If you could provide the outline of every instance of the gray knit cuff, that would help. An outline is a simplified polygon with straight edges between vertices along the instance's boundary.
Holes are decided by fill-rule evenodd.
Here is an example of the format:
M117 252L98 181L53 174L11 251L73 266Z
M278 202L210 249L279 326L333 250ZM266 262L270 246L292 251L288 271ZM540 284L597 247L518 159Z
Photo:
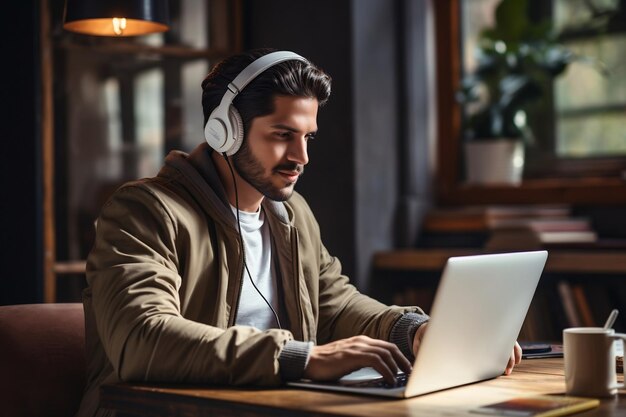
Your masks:
M303 373L309 360L310 352L313 346L313 342L304 342L292 340L286 343L281 352L278 358L281 377L283 381L293 381L301 379Z
M396 344L400 350L408 359L412 361L415 359L412 350L414 338L417 330L421 325L429 320L429 316L425 314L413 313L406 313L397 320L392 329L390 335L390 342Z

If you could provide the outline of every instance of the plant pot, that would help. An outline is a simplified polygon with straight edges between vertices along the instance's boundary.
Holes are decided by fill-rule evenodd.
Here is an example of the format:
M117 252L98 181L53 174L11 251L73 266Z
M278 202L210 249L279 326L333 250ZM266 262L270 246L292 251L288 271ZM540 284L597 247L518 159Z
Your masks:
M488 140L477 140L466 142L465 146L466 178L467 183L471 184L488 185L519 185L522 180L522 175L524 164L524 145L521 140L511 139L490 139Z

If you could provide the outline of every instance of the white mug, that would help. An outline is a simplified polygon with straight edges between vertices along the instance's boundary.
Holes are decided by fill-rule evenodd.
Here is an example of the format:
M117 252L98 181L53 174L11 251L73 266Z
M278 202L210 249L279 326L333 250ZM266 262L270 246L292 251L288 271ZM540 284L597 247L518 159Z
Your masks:
M599 327L577 327L563 330L566 394L573 395L595 397L609 397L615 395L619 388L624 388L624 384L617 384L616 365L616 357L614 345L614 340L621 340L626 344L626 334L616 334L613 329L606 329Z

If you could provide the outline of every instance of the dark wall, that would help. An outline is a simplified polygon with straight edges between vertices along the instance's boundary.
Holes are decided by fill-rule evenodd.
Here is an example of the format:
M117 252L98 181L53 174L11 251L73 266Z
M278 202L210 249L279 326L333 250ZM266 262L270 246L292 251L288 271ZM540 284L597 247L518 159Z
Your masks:
M0 164L0 305L42 301L42 203L40 132L40 123L39 24L39 1L26 1L3 3L3 16L10 16L0 27L3 59L0 92L2 107L2 120Z
M361 289L367 290L372 252L393 248L393 225L400 186L399 137L411 136L402 123L402 78L398 68L402 63L398 40L398 23L408 2L401 0L380 0L295 2L287 0L265 0L244 2L244 36L246 48L269 47L293 50L309 58L333 77L333 91L330 102L321 110L318 118L319 135L309 148L311 162L297 188L307 199L319 221L325 243L331 253L341 259L345 271ZM2 264L0 279L0 304L41 301L42 291L41 160L39 122L40 109L39 46L39 2L8 2L6 11L16 18L2 27L3 50L8 58L2 72L11 82L2 82L4 132L0 137L6 140L1 165L2 189L0 227L0 244ZM403 117L414 117L405 111Z
M344 271L362 291L369 291L372 255L377 251L392 249L398 240L414 242L419 220L416 215L428 205L428 144L431 138L429 114L428 68L432 63L427 54L429 2L409 0L324 0L313 2L297 2L286 0L265 0L261 2L245 2L245 48L272 47L299 52L326 70L333 78L333 92L330 100L318 117L319 139L310 145L310 164L297 189L307 198L320 224L325 245L344 264ZM403 238L398 237L394 226L398 226Z
M354 147L353 152L355 160L354 184L356 199L354 214L356 221L356 282L362 291L368 291L370 281L371 261L374 251L392 248L394 218L399 189L398 147L400 127L400 108L404 106L399 101L400 82L398 67L401 54L398 40L400 36L398 20L400 8L400 1L376 0L353 1L352 19L353 71Z
M354 153L352 113L352 88L351 1L322 0L313 2L304 2L288 0L265 0L244 2L244 37L245 48L269 47L291 50L306 57L331 75L333 82L331 99L318 115L318 137L309 146L310 162L296 189L306 197L321 226L322 236L330 252L341 259L345 272L353 276L355 269L355 223L353 212L355 203L354 186Z

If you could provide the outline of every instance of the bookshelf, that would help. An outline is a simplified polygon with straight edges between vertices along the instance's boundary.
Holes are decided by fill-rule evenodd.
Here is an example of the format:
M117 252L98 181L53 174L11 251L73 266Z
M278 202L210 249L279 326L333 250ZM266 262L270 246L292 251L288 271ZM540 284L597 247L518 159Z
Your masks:
M562 328L581 326L601 326L613 307L626 311L626 290L623 285L626 278L626 253L622 250L550 250L544 272L520 334L520 340L560 342ZM373 291L382 301L399 305L418 305L429 313L440 276L447 259L453 256L464 256L484 254L495 252L473 248L430 248L426 249L407 249L379 252L374 255L373 264L374 270ZM616 331L625 331L626 321L623 317L615 326Z
M560 341L562 329L566 327L602 325L612 308L626 309L626 255L625 251L551 250L543 275L520 334L520 340L537 341ZM379 252L374 255L373 263L374 271L373 291L382 301L399 305L418 305L429 312L443 267L449 257L484 254L493 252L480 249L458 248L449 249L434 248L430 249L407 249ZM623 318L614 327L619 331L623 331L626 323Z
M413 248L377 252L373 257L374 277L371 289L385 302L408 305L419 305L428 312L432 303L440 275L448 257L546 249L549 254L544 272L520 336L529 341L559 341L564 327L601 325L613 307L626 311L626 239L620 225L621 216L598 216L570 205L489 205L485 206L462 206L433 208L423 219L421 232ZM615 329L626 330L626 319L622 318Z

